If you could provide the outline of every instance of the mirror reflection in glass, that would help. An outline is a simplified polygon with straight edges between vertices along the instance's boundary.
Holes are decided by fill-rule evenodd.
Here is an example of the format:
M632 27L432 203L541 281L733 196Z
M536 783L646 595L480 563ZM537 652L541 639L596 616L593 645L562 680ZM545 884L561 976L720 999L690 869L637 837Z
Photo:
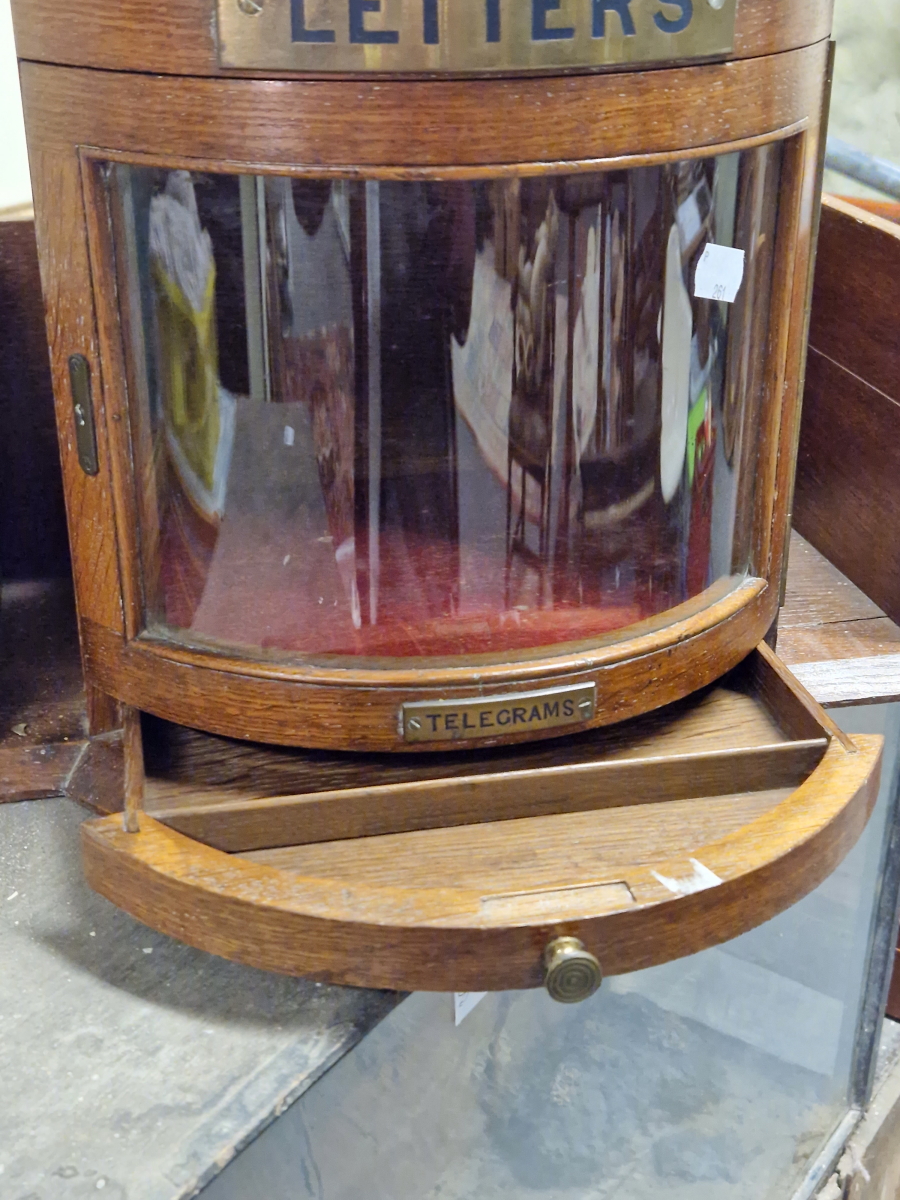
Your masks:
M238 651L394 658L518 653L611 635L717 588L722 595L748 572L781 152L777 145L736 154L616 171L456 182L353 180L193 173L117 165L109 175L140 505L141 555L148 630L180 641ZM710 241L745 251L744 279L733 304L694 296L696 263Z

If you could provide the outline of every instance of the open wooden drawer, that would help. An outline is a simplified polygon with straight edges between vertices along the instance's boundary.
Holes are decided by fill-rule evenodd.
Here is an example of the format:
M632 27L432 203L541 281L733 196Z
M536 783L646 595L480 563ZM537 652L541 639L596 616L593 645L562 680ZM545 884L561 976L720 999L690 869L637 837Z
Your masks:
M85 866L92 887L147 924L204 950L267 969L353 985L425 990L490 990L547 985L558 999L580 998L599 982L594 957L609 975L651 966L730 939L789 907L831 873L863 830L877 793L882 739L844 736L764 644L717 684L643 718L567 738L512 749L405 757L303 752L242 744L160 723L147 730L144 805L137 832L125 832L121 814L87 822L82 829Z

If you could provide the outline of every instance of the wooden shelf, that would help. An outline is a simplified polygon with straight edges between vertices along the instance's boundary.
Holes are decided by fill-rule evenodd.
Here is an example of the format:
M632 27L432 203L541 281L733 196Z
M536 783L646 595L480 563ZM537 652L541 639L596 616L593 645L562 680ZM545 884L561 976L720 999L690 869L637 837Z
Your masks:
M779 617L777 649L780 657L822 704L839 705L886 703L900 699L900 628L875 602L797 532L792 535L785 602Z
M279 750L250 746L156 723L148 729L145 807L138 833L126 833L119 815L89 822L83 828L84 861L91 886L146 923L201 948L259 967L356 985L426 990L487 990L540 986L544 948L555 936L577 936L611 974L639 969L720 943L768 919L806 894L831 872L860 834L876 797L881 738L843 736L766 647L761 647L718 685L636 721L520 750L403 758Z

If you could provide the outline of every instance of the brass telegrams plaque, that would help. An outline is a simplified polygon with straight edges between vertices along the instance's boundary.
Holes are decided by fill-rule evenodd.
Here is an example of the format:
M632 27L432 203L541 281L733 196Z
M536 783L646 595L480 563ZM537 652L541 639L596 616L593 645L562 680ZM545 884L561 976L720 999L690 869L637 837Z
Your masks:
M736 0L218 0L219 62L225 67L311 72L382 72L439 73L548 71L720 57L733 50Z
M518 733L527 733L583 723L592 719L595 711L596 684L588 683L485 698L478 697L455 701L416 702L403 705L401 713L401 729L405 742L423 742L464 740Z

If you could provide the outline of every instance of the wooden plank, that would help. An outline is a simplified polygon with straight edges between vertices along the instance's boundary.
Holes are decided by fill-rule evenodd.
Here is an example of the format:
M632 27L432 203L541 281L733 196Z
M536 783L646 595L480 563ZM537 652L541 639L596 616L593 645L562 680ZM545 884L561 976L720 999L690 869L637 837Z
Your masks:
M886 1015L895 1020L900 1020L900 949L896 949L894 959L893 968L886 1007Z
M136 156L156 155L173 166L181 160L201 171L205 164L267 164L296 169L333 166L353 176L366 167L399 169L387 175L415 175L415 167L471 167L509 164L517 172L539 163L564 171L565 164L649 154L672 155L797 128L820 108L827 42L782 54L691 68L525 78L337 81L174 78L149 73L93 72L23 61L20 76L30 145L70 154L75 145L95 146ZM616 121L596 119L605 109L616 110Z
M851 658L822 662L797 663L791 669L797 677L821 703L829 705L887 703L900 699L900 653L875 657Z
M816 349L810 348L805 405L800 445L794 517L797 529L892 619L900 619L900 540L895 536L900 520L900 404ZM893 337L900 365L900 341L895 318ZM833 354L844 344L834 345Z
M848 752L855 752L852 740L821 707L799 679L793 675L767 644L762 643L750 661L760 696L779 717L794 737L802 737L824 733L830 738L838 740Z
M0 747L0 803L44 798L63 794L68 780L80 757L85 751L85 742L80 740L67 743L48 744L43 746L26 744L19 748L6 746Z
M90 619L119 633L123 627L118 562L108 474L109 462L104 432L102 379L95 330L92 287L85 231L80 166L73 146L46 151L33 142L29 145L29 161L35 196L35 224L40 260L57 423L79 620ZM69 356L82 353L90 363L101 472L95 477L86 476L78 462L75 437L75 421L68 369Z
M144 767L141 722L141 715L136 709L125 708L123 715L124 719L123 737L124 779L123 793L124 828L130 833L137 833L139 829L139 814L143 807L144 793Z
M86 750L65 785L65 794L71 799L99 813L122 812L124 792L124 765L123 738L120 730L112 733L95 736L88 742Z
M794 674L798 674L798 664L847 659L860 659L900 654L900 628L887 617L828 623L817 626L795 626L784 629L779 622L777 650Z
M819 767L798 789L722 837L700 822L693 838L679 835L668 811L685 804L708 815L709 801L678 801L657 806L665 828L662 857L650 861L638 850L638 861L627 863L624 849L617 879L626 889L586 888L581 912L573 910L571 889L563 889L557 912L546 890L536 895L530 918L528 897L522 897L513 920L508 907L484 908L482 888L455 886L460 873L468 870L469 844L462 862L454 853L432 863L428 887L378 886L355 877L321 878L303 876L207 848L142 814L140 834L125 834L118 816L85 823L82 829L86 873L91 886L147 924L214 953L269 969L355 985L433 990L475 990L532 987L542 983L542 951L553 935L579 936L611 974L642 968L720 943L782 911L826 878L860 835L877 794L881 739L859 736L852 754L833 739ZM607 827L612 809L537 820L571 823L571 831ZM617 820L632 822L631 844L647 846L646 808L622 810ZM675 881L695 874L697 861L722 882L686 895ZM459 830L393 835L389 840L454 837ZM492 833L484 854L505 859L504 838ZM539 853L539 840L518 847L523 854ZM564 842L568 855L579 854L577 837ZM727 823L729 804L718 816Z
M900 223L900 202L893 200L837 195L829 198L843 201L854 208L860 209L889 221Z
M877 614L900 618L900 551L892 534L900 514L900 343L896 281L900 267L900 226L831 196L824 203L813 298L804 411L798 459L794 527L884 611Z
M430 829L366 838L241 853L240 857L307 878L346 879L377 888L430 888L445 880L457 888L477 893L480 898L579 887L596 883L627 882L635 864L655 863L659 859L691 855L707 842L734 833L784 800L792 788L664 801L634 809L620 808L565 813L459 827Z
M785 631L805 627L818 629L830 624L842 623L858 623L885 618L883 610L819 551L795 530L792 534L785 598L779 616L779 647ZM816 657L828 658L827 652ZM778 656L785 658L780 648Z
M314 793L503 772L533 771L566 763L572 765L676 755L697 755L721 750L723 730L727 730L729 748L740 751L788 740L777 719L744 690L740 668L722 685L701 691L681 701L631 721L556 740L490 750L410 755L372 755L319 751L300 751L229 740L145 718L147 778L144 808L153 814L182 805L187 793L194 808L250 799Z
M792 537L785 603L779 618L777 648L779 657L822 703L888 702L900 693L900 680L895 663L900 651L900 628L870 599L818 551L794 531ZM881 657L887 660L880 666L868 660ZM847 664L841 660L864 660Z
M900 337L897 325L898 306L897 280L900 275L900 225L833 197L826 197L823 204L810 327L810 346L895 401L900 401ZM883 449L874 442L872 451Z
M777 653L793 674L815 697L820 704L852 704L889 702L900 696L900 628L825 557L795 532L792 537L785 604L778 625Z
M189 795L183 807L155 812L156 819L204 843L230 852L364 838L410 831L654 803L665 800L796 786L816 767L828 743L822 738L739 751L725 749L707 754L617 762L595 762L460 778L416 782L260 800L240 800L192 808Z

